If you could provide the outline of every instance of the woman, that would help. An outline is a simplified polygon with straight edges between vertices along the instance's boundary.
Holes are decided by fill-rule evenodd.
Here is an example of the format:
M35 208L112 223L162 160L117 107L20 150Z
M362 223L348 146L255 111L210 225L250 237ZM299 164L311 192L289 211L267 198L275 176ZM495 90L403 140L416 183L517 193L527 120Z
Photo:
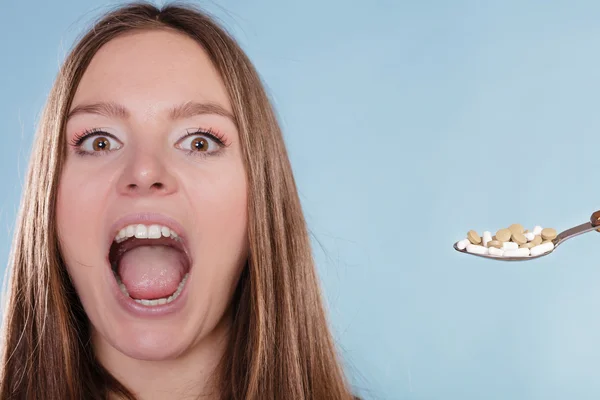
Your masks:
M127 5L105 16L81 40L67 58L51 92L36 138L11 255L10 290L4 326L5 342L0 398L5 399L352 399L326 321L302 211L280 130L256 71L238 45L207 16L190 8L169 5L161 10L147 4Z

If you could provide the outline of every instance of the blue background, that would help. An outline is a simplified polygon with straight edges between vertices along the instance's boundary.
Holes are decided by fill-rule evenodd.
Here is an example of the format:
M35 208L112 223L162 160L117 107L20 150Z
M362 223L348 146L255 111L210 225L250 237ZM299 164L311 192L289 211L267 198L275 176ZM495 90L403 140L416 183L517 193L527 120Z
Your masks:
M600 2L591 1L478 1L306 0L301 2L235 0L199 3L222 20L245 48L265 80L281 119L313 241L334 330L354 385L365 399L600 399L600 298L599 237L594 232L572 240L541 261L505 264L455 253L451 245L470 229L494 231L517 221L530 228L538 224L561 230L586 221L600 205L600 114L598 110L600 87ZM0 195L0 259L6 259L35 123L57 70L76 36L111 3L100 1L3 1L0 29L0 116L3 144L0 148L0 164L3 189Z

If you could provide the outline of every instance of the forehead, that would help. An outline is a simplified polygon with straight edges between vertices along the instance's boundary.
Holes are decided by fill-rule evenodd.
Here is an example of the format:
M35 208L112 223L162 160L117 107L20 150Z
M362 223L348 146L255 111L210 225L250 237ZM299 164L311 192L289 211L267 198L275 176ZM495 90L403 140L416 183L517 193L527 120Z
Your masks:
M157 110L190 101L211 102L219 104L229 111L231 109L223 82L204 49L194 40L180 33L164 29L129 33L111 40L96 53L84 74L76 92L73 104L100 101L111 101L123 104L134 111L139 110Z

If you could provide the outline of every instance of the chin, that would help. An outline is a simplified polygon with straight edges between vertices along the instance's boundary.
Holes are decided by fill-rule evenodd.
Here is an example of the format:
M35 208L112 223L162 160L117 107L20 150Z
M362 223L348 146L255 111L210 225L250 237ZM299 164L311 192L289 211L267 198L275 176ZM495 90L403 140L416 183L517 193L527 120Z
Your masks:
M144 361L161 361L177 359L187 352L193 345L193 340L189 340L183 337L182 330L175 326L164 324L152 326L146 322L142 325L127 327L116 332L112 332L104 338L108 345L109 345L127 357Z

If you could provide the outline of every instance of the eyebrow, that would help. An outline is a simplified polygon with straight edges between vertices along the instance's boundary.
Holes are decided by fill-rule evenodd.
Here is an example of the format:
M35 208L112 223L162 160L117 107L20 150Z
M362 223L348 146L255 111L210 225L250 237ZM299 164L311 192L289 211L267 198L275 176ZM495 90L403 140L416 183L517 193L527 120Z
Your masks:
M230 112L220 105L212 102L202 103L191 101L175 107L169 110L169 117L174 120L189 118L198 115L211 114L223 116L235 123L235 118ZM67 121L75 115L84 114L96 114L111 118L125 119L129 118L130 114L126 107L116 103L110 102L100 102L98 103L78 105L71 110L67 117Z
M128 110L124 107L115 103L109 102L101 102L98 103L79 105L73 108L69 113L67 117L67 121L71 118L76 115L83 114L94 114L122 119L126 119L130 116Z

